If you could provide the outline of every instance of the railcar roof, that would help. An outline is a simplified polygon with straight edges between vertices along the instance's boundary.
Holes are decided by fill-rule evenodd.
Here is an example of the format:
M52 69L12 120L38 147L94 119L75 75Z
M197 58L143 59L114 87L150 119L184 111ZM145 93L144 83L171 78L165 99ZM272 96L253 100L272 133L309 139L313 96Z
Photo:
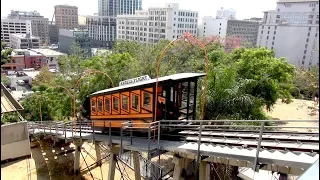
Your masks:
M90 95L91 96L100 94L109 92L113 92L119 90L135 87L137 87L148 84L156 83L156 78L154 79L152 79L136 83L132 84L125 85L112 88L105 89L100 91L98 91ZM160 82L170 80L179 80L191 78L198 77L202 77L206 75L205 73L180 73L178 74L177 74L161 77L158 78L158 82Z

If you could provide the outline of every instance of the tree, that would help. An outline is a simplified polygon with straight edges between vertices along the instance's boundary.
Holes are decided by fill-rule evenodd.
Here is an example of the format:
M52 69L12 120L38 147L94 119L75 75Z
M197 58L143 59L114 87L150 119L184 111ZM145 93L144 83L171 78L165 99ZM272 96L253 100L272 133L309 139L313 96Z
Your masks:
M37 86L37 85L46 84L53 84L54 80L54 76L52 72L50 72L48 66L45 66L41 68L39 73L35 78L33 81L33 84Z
M293 81L294 67L288 63L284 58L275 58L272 51L262 48L247 49L242 48L234 50L230 55L223 54L222 49L219 49L209 52L210 62L206 111L206 119L213 119L225 118L238 119L265 119L267 118L263 112L263 107L267 107L268 111L276 103L277 99L282 98L291 99L291 92L293 85Z
M2 117L1 118L1 124L10 123L18 122L20 121L19 114L18 112L7 112L9 113L4 113Z
M6 43L2 41L1 42L1 67L4 63L5 65L11 58L12 49L10 48L6 48Z
M293 93L296 97L300 98L302 95L302 98L313 99L315 95L319 92L319 69L317 66L313 66L308 70L302 68L298 69L295 71L294 82L295 88Z

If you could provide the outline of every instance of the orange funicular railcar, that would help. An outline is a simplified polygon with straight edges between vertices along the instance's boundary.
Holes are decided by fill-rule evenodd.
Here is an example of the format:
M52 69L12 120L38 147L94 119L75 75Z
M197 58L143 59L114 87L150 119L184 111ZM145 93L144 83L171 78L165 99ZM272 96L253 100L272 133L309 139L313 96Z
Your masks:
M120 82L119 86L99 91L90 95L90 117L93 129L107 132L111 123L111 128L120 128L122 123L127 122L132 122L133 125L137 127L146 127L147 124L153 122L155 115L157 120L176 120L195 119L197 90L198 78L205 76L205 73L181 73L158 78L158 89L157 94L159 102L155 103L156 83L156 79L150 79L149 76L144 76ZM157 112L155 112L154 105L157 105Z

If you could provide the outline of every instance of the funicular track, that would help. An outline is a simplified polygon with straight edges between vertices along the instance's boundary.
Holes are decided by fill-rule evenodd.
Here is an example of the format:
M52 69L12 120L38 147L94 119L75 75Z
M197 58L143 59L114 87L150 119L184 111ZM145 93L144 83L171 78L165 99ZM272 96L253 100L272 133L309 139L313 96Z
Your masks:
M200 152L201 160L218 163L231 163L230 158L237 160L237 163L233 165L252 168L258 166L267 170L278 171L283 173L299 175L311 165L319 157L319 134L314 132L284 131L280 128L309 129L318 129L318 127L311 127L265 126L264 123L270 120L260 121L251 121L261 123L261 126L253 125L249 126L233 125L228 125L228 121L213 121L221 124L217 125L213 124L199 125L199 121L195 120L191 120L185 123L174 124L175 121L162 121L151 123L146 129L137 128L129 122L123 123L120 130L110 130L106 132L96 131L91 128L92 121L65 122L44 122L29 123L29 131L31 134L42 133L59 135L61 138L70 139L75 138L92 139L93 135L97 139L106 141L110 143L115 143L120 145L120 155L131 150L138 149L147 153L147 161L154 157L166 152L172 152L193 153L195 158L198 152ZM319 122L315 120L291 120L291 122ZM175 128L171 133L161 132L161 129ZM228 120L231 122L244 122L244 120ZM288 169L281 169L281 167L291 167ZM225 158L230 160L224 162ZM226 125L220 125L224 122ZM143 174L148 174L148 171Z

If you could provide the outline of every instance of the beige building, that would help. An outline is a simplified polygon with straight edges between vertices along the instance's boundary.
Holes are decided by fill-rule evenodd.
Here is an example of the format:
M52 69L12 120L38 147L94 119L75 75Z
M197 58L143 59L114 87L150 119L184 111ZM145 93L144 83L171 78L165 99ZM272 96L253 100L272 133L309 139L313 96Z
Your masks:
M32 49L32 48L36 49L40 47L40 38L38 37L33 36L28 33L26 34L10 34L10 43L12 48L15 49L28 49L28 48Z
M44 18L44 16L41 16L39 12L35 11L29 11L31 12L23 11L11 11L7 18L8 19L13 22L15 22L17 23L22 20L30 20L31 22L31 33L32 35L40 38L40 45L44 46L49 44L49 33L48 22L48 18ZM9 25L11 25L10 22ZM25 32L20 32L23 33Z
M55 23L58 29L71 29L78 28L79 24L78 23L78 7L74 6L64 5L58 5L54 6L55 10Z

